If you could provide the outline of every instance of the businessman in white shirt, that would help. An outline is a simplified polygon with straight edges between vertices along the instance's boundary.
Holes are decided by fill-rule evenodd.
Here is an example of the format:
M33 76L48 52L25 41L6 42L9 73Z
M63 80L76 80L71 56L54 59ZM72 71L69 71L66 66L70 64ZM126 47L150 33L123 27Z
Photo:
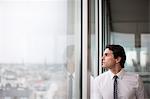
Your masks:
M130 73L125 71L124 68L124 64L126 60L126 55L123 47L119 45L107 45L103 54L102 59L102 67L103 67L109 70L108 71L101 74L97 77L94 79L94 83L93 94L92 99L94 98L95 99L144 99L144 88L143 83L139 75L135 73Z

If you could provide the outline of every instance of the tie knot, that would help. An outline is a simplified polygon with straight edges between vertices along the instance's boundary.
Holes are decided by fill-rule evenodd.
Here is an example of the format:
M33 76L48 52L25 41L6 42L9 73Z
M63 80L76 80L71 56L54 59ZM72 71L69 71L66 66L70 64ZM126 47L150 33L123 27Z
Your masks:
M119 77L116 75L112 78L117 79Z

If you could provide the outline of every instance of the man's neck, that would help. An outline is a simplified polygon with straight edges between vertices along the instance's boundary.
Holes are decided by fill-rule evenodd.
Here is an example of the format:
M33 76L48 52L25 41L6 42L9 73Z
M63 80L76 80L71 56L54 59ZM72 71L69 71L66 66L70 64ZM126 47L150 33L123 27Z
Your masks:
M114 74L116 74L120 72L122 68L121 66L115 66L115 67L110 69L110 71Z

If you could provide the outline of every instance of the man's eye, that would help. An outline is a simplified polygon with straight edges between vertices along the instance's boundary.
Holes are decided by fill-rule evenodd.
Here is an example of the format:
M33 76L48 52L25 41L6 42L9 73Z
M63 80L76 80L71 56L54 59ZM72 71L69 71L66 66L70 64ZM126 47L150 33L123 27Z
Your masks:
M105 57L106 56L109 54L105 53Z

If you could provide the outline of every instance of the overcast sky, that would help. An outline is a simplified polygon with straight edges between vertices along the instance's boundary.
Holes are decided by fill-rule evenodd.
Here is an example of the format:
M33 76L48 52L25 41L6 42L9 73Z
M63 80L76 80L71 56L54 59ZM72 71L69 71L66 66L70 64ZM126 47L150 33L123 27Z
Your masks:
M28 63L44 63L45 61L48 63L64 62L63 53L64 55L64 49L66 45L66 38L65 36L67 31L66 27L67 23L67 0L44 0L44 2L39 0L0 0L0 53L0 63L19 63L23 62Z

